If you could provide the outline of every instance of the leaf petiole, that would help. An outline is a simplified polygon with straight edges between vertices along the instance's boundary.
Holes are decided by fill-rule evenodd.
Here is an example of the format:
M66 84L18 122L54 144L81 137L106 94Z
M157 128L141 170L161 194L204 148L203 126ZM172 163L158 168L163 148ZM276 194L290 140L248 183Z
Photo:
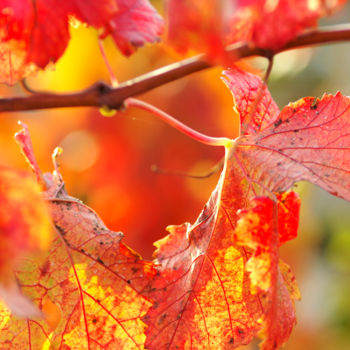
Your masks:
M140 100L133 98L128 98L125 102L126 107L133 107L137 108L142 109L151 113L171 126L186 135L197 141L208 145L215 146L222 146L227 147L232 144L233 141L231 139L223 137L212 137L199 132L184 124L178 120L167 113L150 104Z

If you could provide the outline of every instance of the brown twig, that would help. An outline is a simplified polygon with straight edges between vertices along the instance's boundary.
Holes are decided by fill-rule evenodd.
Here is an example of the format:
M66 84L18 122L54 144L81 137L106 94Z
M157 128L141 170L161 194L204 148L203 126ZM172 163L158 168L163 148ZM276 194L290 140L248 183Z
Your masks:
M113 88L102 82L99 82L84 90L74 93L65 94L39 93L23 97L15 97L0 99L0 112L20 111L51 108L93 106L97 107L106 106L112 109L122 109L125 99L136 96L160 86L188 75L211 67L211 64L206 61L204 55L199 55L161 68L127 81L118 85L118 87ZM260 56L269 58L277 53L292 49L306 46L330 43L350 40L350 25L325 27L321 29L303 33L288 43L277 52L262 49L245 44L241 44L233 45L228 48L230 54L235 59L256 56Z

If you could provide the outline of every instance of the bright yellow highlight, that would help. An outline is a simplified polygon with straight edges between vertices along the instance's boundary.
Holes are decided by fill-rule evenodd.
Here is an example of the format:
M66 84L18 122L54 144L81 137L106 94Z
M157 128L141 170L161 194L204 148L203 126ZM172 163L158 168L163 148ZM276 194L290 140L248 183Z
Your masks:
M112 117L116 115L117 111L118 110L112 109L111 109L107 106L102 106L99 110L102 116L107 117Z
M62 311L60 307L52 302L49 297L45 297L42 304L42 312L44 313L46 322L47 322L53 332L56 329L62 318Z

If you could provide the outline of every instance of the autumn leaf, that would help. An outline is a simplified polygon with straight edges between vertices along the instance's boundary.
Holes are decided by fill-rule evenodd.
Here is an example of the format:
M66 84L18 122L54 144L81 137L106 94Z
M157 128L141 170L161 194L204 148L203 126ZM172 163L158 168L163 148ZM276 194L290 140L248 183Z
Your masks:
M23 172L19 172L5 167L0 167L0 296L15 315L22 317L36 317L40 316L38 309L23 295L17 283L14 273L15 269L21 265L21 261L26 258L42 252L48 249L51 237L51 223L48 209L42 197L40 188L31 175Z
M251 281L251 293L256 294L261 293L261 298L266 297L271 301L269 306L262 317L264 328L259 334L264 340L260 347L264 349L273 349L278 348L288 340L292 327L296 323L292 298L299 299L300 295L293 276L288 266L284 262L279 260L279 254L278 250L281 243L296 238L297 234L300 203L298 196L293 192L277 194L277 202L267 197L259 197L252 200L254 207L239 211L239 218L235 232L235 242L252 250L252 254L245 265Z
M278 260L278 249L280 244L296 237L298 221L299 202L293 193L280 193L292 187L296 181L306 180L314 183L333 193L349 200L349 171L346 166L349 162L349 99L339 93L335 96L325 95L321 100L306 98L284 108L280 114L268 91L259 78L243 72L234 70L226 73L226 83L232 90L236 107L240 113L241 123L247 125L247 134L234 141L227 151L224 169L217 187L201 214L195 223L169 227L170 234L157 243L156 262L160 264L152 298L156 301L144 318L148 325L146 346L152 349L194 348L204 346L220 349L233 348L250 342L253 337L259 335L263 338L262 349L278 348L286 342L295 323L293 300L299 298L295 280L288 266Z
M150 349L177 349L204 348L227 349L249 343L259 332L265 331L270 344L270 338L279 346L287 340L295 321L293 299L297 297L295 282L288 267L284 270L290 274L285 279L282 272L279 268L278 249L280 242L278 237L271 241L261 231L259 246L253 246L253 237L243 240L248 214L241 225L237 226L238 210L242 208L250 208L254 203L247 195L249 188L243 177L236 176L236 165L232 160L228 151L224 170L217 187L195 223L168 227L170 234L162 240L157 242L156 262L160 265L153 285L154 291L150 294L155 303L144 318L148 326L146 346ZM264 216L258 217L262 222L255 221L256 225L262 224L272 237L277 231L273 227L273 202L268 198L263 198L271 206L263 210ZM297 225L284 220L290 216L283 216L277 221L281 237L295 237ZM290 207L284 206L278 213L289 210L298 217L298 200ZM257 264L259 258L268 265L267 270ZM279 202L284 198L295 198L293 194L283 194ZM265 277L262 281L257 281L257 277ZM247 213L242 210L241 215Z
M349 119L350 99L339 92L334 96L325 94L321 99L310 97L304 98L285 107L278 116L271 119L260 132L242 137L238 140L233 157L238 165L237 171L241 172L246 178L250 185L250 190L253 194L257 187L264 185L269 191L282 192L292 187L295 182L304 180L316 184L332 194L348 200L350 199L350 182L348 165L350 158L350 140L348 136L350 129ZM225 71L225 83L230 88L235 81L235 71ZM266 89L260 101L270 101L271 97ZM253 117L248 128L254 128L254 120L261 117ZM240 99L240 95L235 94L235 87L232 91L235 99ZM250 101L245 107L248 111L252 105ZM242 105L242 101L237 103Z
M227 79L223 78L223 81L230 90L233 96L234 104L234 108L239 114L241 126L241 130L246 134L253 134L263 129L277 118L280 112L277 105L268 92L267 87L258 76L235 68L224 72Z
M168 0L168 20L169 24L168 37L169 43L182 54L192 49L208 53L211 59L224 58L223 51L225 46L239 42L246 42L265 49L278 50L306 29L317 27L318 19L338 9L344 2L343 0L335 1L330 4L324 1L290 0L269 1L265 0L235 0L223 1L205 0L186 1Z
M255 46L266 49L277 50L284 46L287 42L295 38L298 34L302 33L305 29L316 28L318 23L318 19L338 9L343 2L342 0L329 3L322 1L311 2L307 0L280 0L272 2L264 0L243 1L237 1L242 5L238 7L231 19L231 29L227 39L228 43L232 43L241 41L252 42Z
M247 235L249 220L254 212L241 210L240 215L245 217L240 220L237 211L242 208L250 208L254 203L247 195L249 188L244 177L236 176L236 165L227 151L226 165L217 188L195 223L169 227L169 235L157 243L156 261L159 265L156 279L153 285L154 290L151 294L154 304L143 320L148 324L146 347L153 349L174 349L207 348L224 349L233 348L249 343L259 332L265 332L266 348L273 340L279 347L286 341L295 323L293 300L299 296L294 278L288 266L284 265L283 272L279 267L278 248L281 243L296 237L298 218L299 202L295 194L290 193L278 195L278 224L274 230L274 202L268 198L259 199L267 206L261 210L258 206L250 210L262 211L251 224L257 231L261 227L258 238ZM273 239L276 232L280 233Z
M108 230L95 213L78 200L66 194L61 176L55 163L55 172L44 175L47 188L45 195L50 206L52 218L56 231L56 237L53 241L50 251L42 258L27 259L16 272L16 276L22 287L24 293L40 307L45 315L45 320L20 320L1 309L1 349L26 348L39 349L46 347L52 349L93 349L97 348L124 349L142 349L144 341L144 324L141 320L151 303L140 294L154 274L152 264L145 262L133 251L121 243L122 233ZM27 128L18 133L21 145L26 144L25 154L32 152ZM34 170L39 167L33 165Z
M147 0L117 0L118 11L112 18L106 27L104 32L101 37L106 37L107 35L111 35L121 52L125 55L131 55L135 50L135 48L141 47L146 43L152 43L158 41L163 29L163 20Z
M0 59L1 65L0 82L6 82L11 84L27 75L38 67L45 68L49 62L55 62L61 57L67 46L69 39L69 22L72 18L92 26L100 30L102 38L111 35L123 54L130 55L136 47L142 46L147 42L155 42L162 31L162 19L147 0L132 1L128 0L108 0L94 1L68 0L63 2L59 0L38 0L34 2L25 0L1 0L0 5Z
M239 138L232 154L232 161L235 165L235 175L244 178L249 189L247 195L252 196L273 192L282 192L292 187L295 182L306 180L319 186L334 195L349 200L350 196L350 181L348 165L350 160L350 141L349 136L350 126L349 119L350 99L338 93L334 96L326 94L320 99L309 97L300 100L285 107L277 117L274 112L272 116L260 131ZM236 71L225 72L227 78L226 83L231 90L238 106L244 106L242 113L243 118L256 102L243 100L249 90L237 92L237 82ZM285 228L278 227L278 233L285 232L280 238L279 242L284 242L295 236L293 227L297 225L293 220L296 214L279 211L278 218L286 217L282 220L288 224ZM248 261L246 268L255 276L256 285L263 283L262 273L264 269L259 271L256 267L265 265L265 271L269 271L269 259L253 256L253 260ZM267 349L274 345L276 339L271 339L271 334L286 334L275 331L277 323L268 322L267 327L263 332L265 338L264 345ZM264 90L259 103L265 106L266 110L272 98L268 91ZM240 235L248 246L254 244L255 240L246 232L255 232L247 227L245 235ZM255 128L255 120L260 118L258 107L249 123L247 131ZM269 237L269 234L263 233L258 237ZM247 219L252 213L249 209L246 213ZM254 225L262 230L264 226ZM274 275L267 275L271 281ZM238 77L245 73L237 72ZM287 215L292 217L287 221ZM288 291L294 295L293 290ZM289 277L289 282L294 279ZM284 308L279 308L279 313ZM246 79L250 79L246 73ZM288 207L293 208L289 203ZM257 218L262 219L261 215Z
M322 99L306 98L284 108L276 122L259 134L242 139L234 157L250 183L251 190L254 191L255 184L264 183L273 191L283 191L291 187L295 182L304 180L314 183L334 195L349 200L350 196L349 159L350 142L348 136L350 128L349 121L349 112L350 100L339 93L335 95L324 95ZM255 164L254 170L247 164Z
M223 15L231 14L232 9L229 1L205 0L189 0L177 1L169 0L165 3L167 4L168 23L167 40L169 44L179 52L184 54L189 51L206 51L213 60L217 56L223 56L225 44L222 33L225 29L228 17Z

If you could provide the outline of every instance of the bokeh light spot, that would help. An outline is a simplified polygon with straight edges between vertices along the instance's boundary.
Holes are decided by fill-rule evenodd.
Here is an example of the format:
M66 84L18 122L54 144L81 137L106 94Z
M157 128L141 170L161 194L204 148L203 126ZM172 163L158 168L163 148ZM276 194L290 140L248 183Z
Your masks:
M95 139L93 135L87 131L83 130L79 130L69 134L62 140L60 144L64 151L62 157L62 164L64 167L76 172L80 172L85 170L91 167L96 161L99 154L99 146Z

